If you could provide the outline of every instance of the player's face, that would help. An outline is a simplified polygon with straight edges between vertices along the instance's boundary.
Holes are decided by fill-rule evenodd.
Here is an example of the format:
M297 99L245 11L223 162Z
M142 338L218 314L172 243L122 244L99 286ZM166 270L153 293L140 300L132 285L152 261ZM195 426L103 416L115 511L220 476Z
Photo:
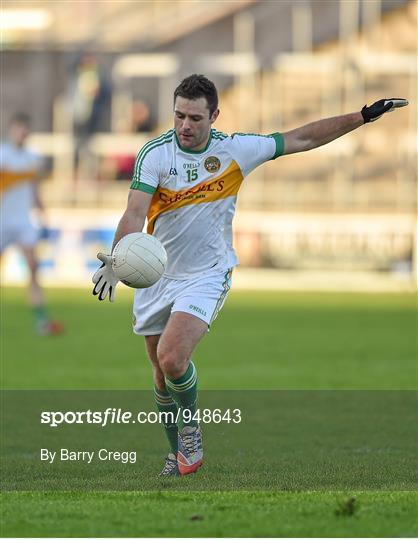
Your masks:
M218 108L211 116L208 106L206 98L202 97L195 100L191 100L177 96L174 107L174 124L176 133L181 145L187 149L194 150L202 150L206 145L209 137L211 126L219 114Z
M30 132L29 127L27 124L19 122L13 122L10 126L9 131L9 135L12 142L17 146L23 146Z

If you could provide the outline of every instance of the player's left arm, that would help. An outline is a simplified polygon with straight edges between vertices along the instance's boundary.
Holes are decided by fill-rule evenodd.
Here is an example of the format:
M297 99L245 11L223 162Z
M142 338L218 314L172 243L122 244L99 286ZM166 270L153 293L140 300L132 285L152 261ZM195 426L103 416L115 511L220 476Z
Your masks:
M34 206L42 216L45 212L45 206L42 199L40 191L40 187L42 182L47 176L47 170L45 161L41 156L36 156L35 159L36 166L33 181L33 193L34 197L33 200Z
M33 180L33 205L37 212L38 219L38 223L40 230L40 238L44 239L48 238L48 234L47 217L45 206L41 194L41 185L42 181L46 178L47 174L46 170L45 163L42 159L39 159L38 167Z
M310 150L326 144L359 127L366 123L374 121L381 117L384 113L393 111L394 109L408 105L408 100L400 98L392 98L388 99L382 99L369 106L365 105L361 111L324 119L308 124L285 133L283 135L284 146L283 155L295 153Z
M39 175L38 174L33 183L34 201L34 205L37 210L43 215L45 211L45 207L42 198L40 194L40 185L42 181L43 177Z

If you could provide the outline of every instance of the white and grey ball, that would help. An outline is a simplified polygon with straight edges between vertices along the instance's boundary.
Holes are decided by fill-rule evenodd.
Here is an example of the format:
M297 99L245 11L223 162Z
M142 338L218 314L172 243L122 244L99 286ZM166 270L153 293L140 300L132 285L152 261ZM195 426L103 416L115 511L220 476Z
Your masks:
M126 285L133 288L146 288L156 283L161 277L165 270L167 262L167 253L160 241L154 236L141 232L126 234L116 245L112 253L112 267L117 277Z

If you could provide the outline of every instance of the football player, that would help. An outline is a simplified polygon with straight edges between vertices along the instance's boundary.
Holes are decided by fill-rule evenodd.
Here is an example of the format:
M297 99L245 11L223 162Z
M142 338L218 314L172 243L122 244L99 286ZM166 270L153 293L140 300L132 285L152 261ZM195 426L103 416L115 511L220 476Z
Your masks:
M170 412L179 422L169 421L164 425L170 446L162 475L185 475L196 471L203 462L202 436L197 414L197 368L192 359L196 346L207 332L224 303L231 286L232 269L239 263L232 244L232 224L239 188L247 175L264 162L289 154L311 150L329 142L408 103L405 99L382 99L359 111L317 121L287 132L262 135L237 133L228 135L212 128L219 115L217 90L212 82L202 75L191 75L182 81L174 93L174 128L145 144L138 154L126 209L118 225L113 246L126 234L141 231L146 217L148 221L147 232L156 236L163 244L168 254L168 264L164 275L156 284L146 289L136 289L134 304L134 332L145 337L146 348L153 368L156 405L160 411ZM113 301L118 280L112 269L110 255L98 254L102 265L93 278L95 285L93 292L101 301L108 297Z
M1 163L0 170L2 199L1 204L1 224L0 255L10 245L18 245L26 260L30 274L29 287L29 301L34 315L36 332L41 336L58 335L63 331L63 325L57 321L51 320L47 313L44 295L38 279L38 262L35 249L39 238L39 229L32 221L31 212L34 207L43 213L43 206L39 193L39 183L41 176L41 158L26 148L25 144L30 132L30 119L26 114L18 113L11 120L9 126L9 140L0 146Z

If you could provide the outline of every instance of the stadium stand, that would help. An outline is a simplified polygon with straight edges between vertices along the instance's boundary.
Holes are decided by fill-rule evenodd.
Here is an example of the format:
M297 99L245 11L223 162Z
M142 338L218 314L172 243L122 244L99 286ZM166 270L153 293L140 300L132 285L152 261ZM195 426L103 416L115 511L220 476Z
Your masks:
M255 171L241 189L237 220L237 242L243 263L280 267L309 265L302 239L319 224L315 241L337 243L351 236L349 264L385 270L406 266L410 270L416 249L417 163L417 0L383 0L344 2L310 2L239 0L235 2L129 2L69 3L22 0L20 7L37 9L49 14L49 27L27 30L3 29L3 72L6 76L2 104L1 127L4 132L8 110L25 108L28 98L27 88L31 89L35 133L30 143L51 160L50 178L44 185L44 199L57 215L70 219L74 211L80 211L80 222L88 226L88 214L102 216L108 227L125 203L130 178L114 173L114 158L125 165L148 139L171 126L171 95L179 79L191 72L203 72L213 79L220 90L221 115L216 125L218 130L266 133L291 129L319 118L353 111L381 97L406 96L411 105L400 113L309 153L281 158ZM74 179L74 142L69 95L70 71L82 47L95 52L112 85L112 101L107 127L91 136L86 143L87 153L92 160L87 177ZM133 105L140 100L150 105L153 132L132 132L130 117ZM372 243L375 227L392 247L374 259L362 258L362 242L371 253L381 248ZM334 246L329 257L338 265L345 253ZM286 234L293 251L299 250L299 260L286 255ZM321 264L332 266L323 251ZM15 2L4 0L3 9L11 8ZM328 239L336 229L339 239ZM270 228L261 224L261 214Z

